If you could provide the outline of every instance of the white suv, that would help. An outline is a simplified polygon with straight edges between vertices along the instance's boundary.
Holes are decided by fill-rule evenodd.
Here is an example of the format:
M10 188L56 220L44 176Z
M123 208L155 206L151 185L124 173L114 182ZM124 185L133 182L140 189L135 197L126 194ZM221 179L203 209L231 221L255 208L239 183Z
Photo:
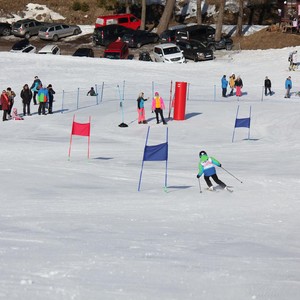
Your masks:
M184 59L183 53L177 45L170 43L166 43L164 44L156 45L153 50L154 58L156 62L176 63L184 63L185 61L185 57Z
M49 44L45 46L37 53L40 54L48 54L59 55L61 54L61 50L60 49L57 45Z

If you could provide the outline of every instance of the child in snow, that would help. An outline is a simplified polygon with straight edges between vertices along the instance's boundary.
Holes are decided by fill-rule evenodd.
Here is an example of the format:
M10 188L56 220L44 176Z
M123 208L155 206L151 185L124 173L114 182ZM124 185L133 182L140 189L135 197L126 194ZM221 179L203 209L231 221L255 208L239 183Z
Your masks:
M242 80L240 76L238 76L235 81L236 95L238 97L242 96L242 94L241 89L243 88L243 84Z
M226 78L226 74L225 76L224 74L221 80L222 92L222 97L226 97L227 95L227 90L228 82Z
M292 88L292 83L291 76L288 76L288 77L285 82L285 85L286 93L284 98L290 98L290 92Z
M212 191L213 190L214 190L213 186L210 180L210 177L219 185L224 189L228 189L227 188L226 184L221 181L217 176L215 166L221 167L221 163L213 157L209 157L206 152L202 150L199 154L200 159L199 164L199 171L196 178L200 178L204 173L204 178L208 186L208 189Z
M12 113L12 119L15 120L25 120L23 118L18 115L17 108L13 108Z
M145 99L144 97L144 93L142 91L139 95L139 97L137 99L137 103L138 119L138 123L141 124L147 124L147 121L145 119L145 113L144 102L148 100L148 98Z
M235 79L235 74L232 74L229 78L229 85L231 89L230 94L228 95L233 96L233 94L235 86L235 81L236 77Z
M89 95L92 96L97 96L97 94L92 86L91 89L88 91L87 96Z

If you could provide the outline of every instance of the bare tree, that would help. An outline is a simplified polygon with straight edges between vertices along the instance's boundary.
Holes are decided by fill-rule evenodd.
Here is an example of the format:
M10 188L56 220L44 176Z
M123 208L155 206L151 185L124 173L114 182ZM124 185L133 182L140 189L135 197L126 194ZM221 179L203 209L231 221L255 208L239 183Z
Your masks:
M167 0L162 17L161 17L157 30L157 34L159 34L161 33L168 28L169 23L172 16L174 7L176 2L176 0Z
M216 26L215 40L218 41L222 40L221 39L222 29L224 17L225 6L226 0L220 0L220 5L218 14L218 18Z
M238 0L239 9L238 14L237 25L236 32L236 36L241 36L242 34L243 17L243 2L245 1L241 0Z
M197 0L197 12L196 16L197 20L197 24L202 24L202 7L201 9L202 4L202 0Z
M141 28L139 29L145 30L146 18L146 0L142 0L142 4L141 17Z

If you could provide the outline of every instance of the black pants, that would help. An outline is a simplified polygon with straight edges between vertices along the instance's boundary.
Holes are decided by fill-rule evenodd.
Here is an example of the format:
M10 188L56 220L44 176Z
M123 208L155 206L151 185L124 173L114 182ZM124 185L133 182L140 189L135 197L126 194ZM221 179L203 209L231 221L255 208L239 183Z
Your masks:
M9 120L7 118L8 114L8 110L3 110L3 121Z
M37 105L36 97L38 93L38 91L34 91L33 96L34 105Z
M163 114L163 110L160 108L156 108L155 111L157 123L159 123L159 116L160 114L161 119L164 125L165 124L166 124Z
M226 97L227 92L227 88L222 88L222 97Z
M26 114L29 115L30 115L30 103L23 103L23 113L24 117Z
M213 180L219 185L223 188L227 187L226 186L226 184L221 181L218 177L217 174L213 174L215 175L209 176L204 176L204 178L209 188L210 186L211 188L212 184L210 180L210 177L212 177Z
M38 112L39 116L42 112L43 115L47 114L45 112L46 105L46 102L40 102L39 105Z
M53 105L53 100L49 100L48 107L48 113L52 114L54 112L52 111Z
M270 87L265 87L265 95L267 96L268 93L267 93L269 90L269 94L272 95L272 92Z

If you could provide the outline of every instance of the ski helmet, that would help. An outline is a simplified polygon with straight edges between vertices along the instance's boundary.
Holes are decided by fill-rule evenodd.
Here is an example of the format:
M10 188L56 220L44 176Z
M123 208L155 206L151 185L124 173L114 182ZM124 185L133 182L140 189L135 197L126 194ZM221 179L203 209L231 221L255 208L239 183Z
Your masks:
M199 155L200 157L204 155L207 155L206 151L203 150L199 152Z

